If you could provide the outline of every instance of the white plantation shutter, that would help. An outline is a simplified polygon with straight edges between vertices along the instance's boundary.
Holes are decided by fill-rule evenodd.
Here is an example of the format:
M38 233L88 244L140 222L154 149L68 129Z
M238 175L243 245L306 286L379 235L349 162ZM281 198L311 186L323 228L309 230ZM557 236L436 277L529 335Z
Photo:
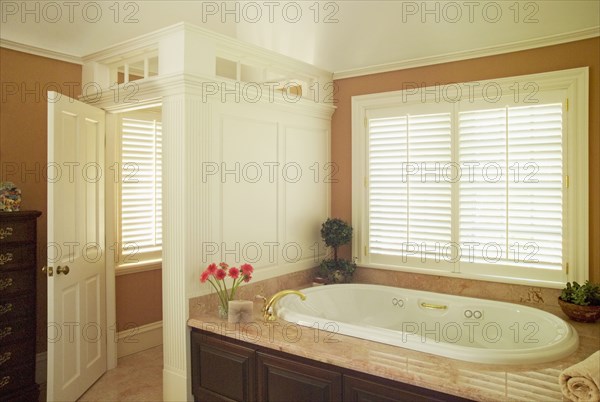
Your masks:
M451 160L451 113L446 113L407 115L402 116L369 118L368 123L369 148L368 153L369 253L376 255L410 255L414 258L435 260L448 252L443 246L451 241L451 183L443 179L442 170Z
M563 261L562 253L563 225L563 190L562 103L536 106L508 108L508 124L509 174L508 241L515 251L509 257L519 262L542 268L561 270Z
M121 242L123 257L123 262L137 262L150 259L160 258L160 252L162 244L162 159L161 155L162 149L161 122L151 119L144 119L122 118L121 160Z
M459 207L460 242L461 246L461 260L481 263L485 262L484 257L494 258L497 250L506 250L507 192L506 179L507 154L506 143L506 109L495 109L459 113L459 165L461 169Z
M459 155L462 172L459 195L459 235L462 253L460 262L539 268L561 271L563 262L562 254L563 200L562 190L563 164L562 134L563 130L562 103L475 110L459 113Z
M353 96L352 102L352 222L355 228L353 251L358 264L365 267L538 286L561 287L568 281L586 281L589 275L589 148L588 69L582 68L538 74Z
M563 282L565 206L563 196L565 121L563 114L564 92L549 92L539 95L540 101L532 104L517 104L508 96L500 102L462 101L457 104L423 105L376 109L367 111L367 162L366 211L368 263L434 271L452 271L481 277L524 278L553 282Z

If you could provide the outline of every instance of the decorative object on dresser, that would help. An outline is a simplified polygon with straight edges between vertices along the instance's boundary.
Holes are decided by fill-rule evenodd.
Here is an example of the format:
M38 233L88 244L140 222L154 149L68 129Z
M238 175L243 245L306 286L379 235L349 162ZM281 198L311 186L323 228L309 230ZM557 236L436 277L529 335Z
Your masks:
M8 212L19 211L21 202L21 190L14 185L14 183L6 181L7 182L0 182L0 211L4 211Z
M42 214L38 211L24 211L20 212L0 212L0 401L38 401L39 389L35 381L35 367L36 357L35 353L36 331L36 253L37 249L36 236L37 218Z

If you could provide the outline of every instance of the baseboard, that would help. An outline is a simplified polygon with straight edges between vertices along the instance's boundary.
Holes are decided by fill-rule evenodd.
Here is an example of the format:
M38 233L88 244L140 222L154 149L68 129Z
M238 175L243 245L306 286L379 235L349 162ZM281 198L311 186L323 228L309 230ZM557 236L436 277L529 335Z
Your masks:
M158 321L153 323L148 324L122 331L117 333L118 344L117 345L117 354L118 358L142 351L143 351L156 346L162 345L163 341L162 336L162 321Z
M47 352L36 353L35 381L38 384L43 384L47 382Z

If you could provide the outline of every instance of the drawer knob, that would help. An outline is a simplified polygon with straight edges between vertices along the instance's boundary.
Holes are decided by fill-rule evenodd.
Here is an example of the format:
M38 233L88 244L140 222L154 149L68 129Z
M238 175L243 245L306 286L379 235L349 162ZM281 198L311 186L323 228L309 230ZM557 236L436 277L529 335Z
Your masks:
M0 365L1 365L10 360L12 356L12 352L8 351L10 352L6 352L1 355L0 356Z
M57 273L57 275L63 273L65 275L69 275L67 274L71 271L70 270L68 266L58 266L56 271Z
M4 254L0 254L0 265L4 265L4 264L9 262L13 260L13 253L6 253Z
M4 228L0 228L0 240L2 240L9 237L9 236L13 235L13 228L11 227L6 227Z
M4 279L0 279L0 290L4 290L12 286L13 284L13 279L11 278L8 278Z
M6 337L11 335L12 333L12 327L8 326L0 330L0 339L2 339Z
M12 376L5 376L0 379L0 389L4 388L4 387L10 383L11 377Z
M13 310L13 304L11 303L5 303L7 304L0 305L0 315L3 315Z

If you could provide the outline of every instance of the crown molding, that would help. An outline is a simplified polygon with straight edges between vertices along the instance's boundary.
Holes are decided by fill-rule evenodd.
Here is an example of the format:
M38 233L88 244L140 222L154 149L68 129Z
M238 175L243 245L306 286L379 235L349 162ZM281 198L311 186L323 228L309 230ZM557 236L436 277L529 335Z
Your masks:
M84 60L80 57L65 53L55 51L48 49L41 48L5 39L0 39L0 47L25 53L67 62L82 65Z
M468 51L455 52L437 56L427 57L360 68L339 71L333 73L333 79L336 80L374 74L445 63L501 54L554 45L592 38L600 36L600 27L586 29L534 39L521 41L503 45L487 47ZM185 23L178 23L151 33L114 45L104 50L81 57L21 43L5 39L0 39L0 47L44 57L81 65L92 59L101 59L107 56L119 47L131 48L154 44L161 35L180 29L184 26L192 27L197 30L201 30L204 34L218 40L229 47L252 47L254 51L265 57L275 58L273 52L245 43L241 44L233 38ZM310 66L315 73L326 74L328 72L294 59L289 66L306 67ZM280 62L281 57L276 57Z
M587 29L533 39L515 42L508 44L488 47L465 51L455 52L437 56L427 57L354 69L340 71L333 74L333 79L336 80L361 76L407 69L451 62L520 51L549 46L581 40L588 39L600 36L600 27L595 27Z

